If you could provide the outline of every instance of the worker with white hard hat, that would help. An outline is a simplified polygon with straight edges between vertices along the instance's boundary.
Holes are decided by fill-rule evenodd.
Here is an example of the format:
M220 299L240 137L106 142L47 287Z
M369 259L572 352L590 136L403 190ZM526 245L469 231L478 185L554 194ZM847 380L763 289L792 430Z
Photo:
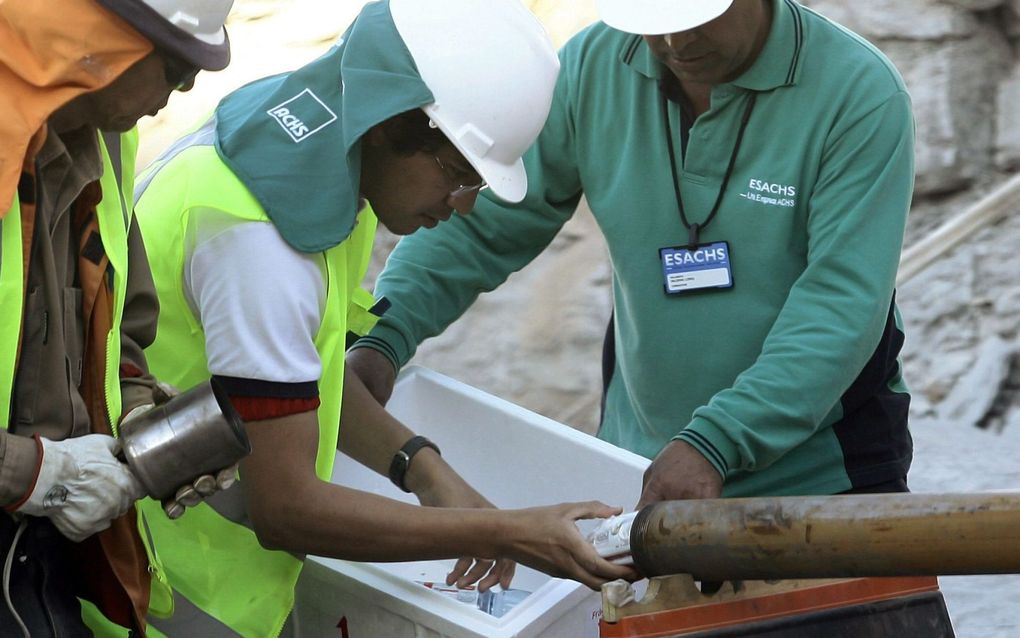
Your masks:
M525 159L530 189L517 206L482 196L472 214L397 245L375 290L392 301L391 309L349 355L349 365L384 402L396 373L423 340L440 333L478 297L530 262L550 243L584 196L607 243L613 275L613 314L604 345L604 404L598 437L652 459L638 506L661 500L742 496L904 491L912 452L907 420L909 399L898 357L904 339L894 299L894 284L913 181L913 127L910 98L898 71L873 45L793 0L598 0L601 20L569 40L560 53L562 68L548 122Z
M116 437L124 416L154 402L158 394L142 353L156 333L156 298L131 204L137 119L162 109L173 90L188 90L200 69L220 70L230 61L224 21L232 3L228 0L45 0L0 1L0 186L0 483L0 549L5 560L0 636L91 636L82 619L83 607L143 636L152 593L150 583L153 568L132 504L144 494L140 483L118 456Z
M420 438L384 411L354 375L343 374L346 336L366 332L387 304L358 288L369 262L377 221L397 235L435 227L456 212L467 214L483 189L507 201L520 201L528 187L521 157L543 127L559 66L547 34L519 0L392 0L367 4L334 48L298 70L258 80L224 97L209 120L173 145L139 176L136 207L161 305L158 335L146 354L156 375L183 389L215 378L245 421L253 452L240 466L239 483L173 521L159 515L160 504L147 501L142 507L176 605L170 618L149 617L153 627L164 635L278 635L292 608L295 584L306 554L370 561L399 561L462 557L449 577L460 585L509 586L514 560L592 586L634 573L600 559L573 521L621 511L595 502L500 512L455 473L439 454L444 442ZM418 496L422 508L330 483L337 448Z

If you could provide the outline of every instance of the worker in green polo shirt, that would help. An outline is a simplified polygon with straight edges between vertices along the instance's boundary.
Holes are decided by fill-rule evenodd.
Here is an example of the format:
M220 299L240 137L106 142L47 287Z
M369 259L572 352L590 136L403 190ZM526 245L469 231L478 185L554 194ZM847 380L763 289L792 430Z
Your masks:
M392 254L375 290L394 304L381 322L348 357L378 399L386 400L395 374L422 341L445 330L483 291L494 289L548 246L584 195L608 244L613 271L614 315L606 337L604 408L598 437L652 459L639 505L666 499L884 491L905 491L912 450L907 425L909 397L898 358L903 338L893 290L913 181L913 127L910 98L894 65L864 39L791 0L599 0L601 19L565 44L550 119L524 160L529 176L527 197L516 206L481 197L473 213L423 235L404 238Z

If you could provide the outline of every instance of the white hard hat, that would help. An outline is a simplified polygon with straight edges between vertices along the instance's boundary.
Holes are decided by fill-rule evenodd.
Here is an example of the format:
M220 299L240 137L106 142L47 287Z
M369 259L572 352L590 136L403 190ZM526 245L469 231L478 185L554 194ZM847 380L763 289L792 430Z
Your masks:
M219 70L226 67L230 60L229 44L224 25L234 0L98 0L99 4L121 17L155 45L159 50L181 59L199 68L209 70Z
M598 8L601 20L611 27L625 32L644 35L658 35L681 32L697 27L718 17L729 8L734 0L598 0Z
M521 158L537 137L548 116L559 65L553 45L537 18L518 0L391 0L390 9L395 26L417 66L422 79L435 97L434 103L422 107L425 112L489 185L496 196L511 203L522 200L527 190L527 179Z

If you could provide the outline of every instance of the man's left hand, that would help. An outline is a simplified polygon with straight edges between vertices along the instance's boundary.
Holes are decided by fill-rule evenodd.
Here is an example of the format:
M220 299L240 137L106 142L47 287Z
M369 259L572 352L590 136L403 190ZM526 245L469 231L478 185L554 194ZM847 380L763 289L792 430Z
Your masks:
M723 479L713 466L695 448L682 441L672 441L661 451L646 470L643 477L643 490L636 509L659 501L716 498L722 495Z
M196 506L219 491L226 490L236 482L239 462L214 474L207 474L199 476L190 483L179 488L174 495L163 500L161 504L168 518L173 520L181 517L185 512L187 508Z
M233 485L237 477L238 463L213 474L201 475L188 484L181 486L174 495L163 500L161 504L168 518L176 519L183 515L188 507L194 507L210 496ZM120 426L130 428L130 422L156 407L164 404L181 393L177 388L164 382L157 382L152 391L153 403L136 406L130 410L122 417Z
M480 591L486 591L498 583L503 589L508 589L515 573L516 562L509 559L487 560L478 558L464 557L458 560L446 579L446 584L464 588L476 583ZM433 485L417 494L421 505L433 507L492 508L496 507L464 481L449 481L441 486Z

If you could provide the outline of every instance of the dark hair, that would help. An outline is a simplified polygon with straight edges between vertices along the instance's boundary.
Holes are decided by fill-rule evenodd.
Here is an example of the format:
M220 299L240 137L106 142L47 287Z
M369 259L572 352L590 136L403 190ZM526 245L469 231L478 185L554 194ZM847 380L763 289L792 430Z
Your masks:
M426 113L420 109L412 109L392 117L382 122L381 125L393 151L400 155L409 156L422 151L432 153L451 143L447 137L438 129L430 126L430 119Z

